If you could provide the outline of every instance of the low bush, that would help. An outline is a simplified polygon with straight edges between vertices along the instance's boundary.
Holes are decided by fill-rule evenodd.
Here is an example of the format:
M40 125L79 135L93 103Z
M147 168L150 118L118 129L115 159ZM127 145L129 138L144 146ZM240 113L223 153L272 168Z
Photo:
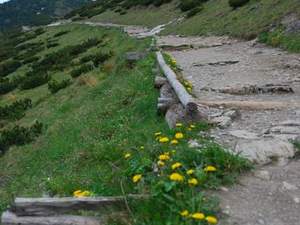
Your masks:
M186 16L188 18L195 16L197 14L203 10L203 7L201 6L197 6L199 7L194 8L189 11L188 12Z
M71 71L70 75L74 78L75 78L83 74L93 70L94 69L93 65L89 64L85 64L83 65L78 68Z
M51 42L46 44L48 45L45 47L49 48L47 49L59 46L59 43L55 42Z
M16 126L11 129L6 129L1 131L0 134L0 153L4 153L8 150L10 146L17 145L17 146L26 144L31 142L42 133L43 124L37 121L30 127L24 127L16 125Z
M23 90L33 89L34 88L42 85L47 83L50 79L50 76L47 74L34 74L36 75L29 76L25 76L21 84L20 85L20 89Z
M21 63L25 64L23 65L33 63L38 61L40 58L37 56L34 56L30 57L26 59Z
M22 64L17 60L9 60L0 64L0 77L4 77L11 73L15 72L18 68L22 66Z
M17 82L13 80L9 80L8 78L4 78L3 80L3 77L0 81L0 94L6 94L15 89L16 87L17 89L18 84Z
M24 116L24 112L28 109L32 107L32 103L31 99L26 98L26 99L16 101L10 105L8 105L0 107L0 119L3 120L3 119L16 120L21 118Z
M64 88L65 88L71 84L71 81L69 79L65 79L67 80L64 80L60 82L56 81L57 80L52 80L48 82L48 88L52 94L56 93L60 90Z
M95 55L92 61L93 61L95 67L96 65L96 67L103 63L110 58L113 54L110 50L109 52L100 52Z
M52 37L59 37L69 33L71 31L65 30L67 31L61 31L53 35L55 36Z
M243 6L249 2L249 0L229 0L229 5L233 8L235 9L239 7Z

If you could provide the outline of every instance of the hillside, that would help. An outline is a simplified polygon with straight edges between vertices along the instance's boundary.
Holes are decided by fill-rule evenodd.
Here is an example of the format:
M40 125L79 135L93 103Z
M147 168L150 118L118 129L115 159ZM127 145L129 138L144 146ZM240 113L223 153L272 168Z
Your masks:
M63 16L67 13L76 8L81 6L90 0L53 0L49 1L45 0L12 0L0 5L0 31L5 29L17 27L24 25L38 25L45 24L50 22L55 18Z
M137 1L128 6L121 3L110 6L104 5L100 1L97 6L95 4L76 11L77 15L76 19L90 20L96 22L109 22L121 24L141 25L151 27L166 23L172 20L186 16L183 20L175 22L165 28L162 34L199 35L227 35L245 39L252 39L258 37L263 41L275 46L281 46L292 51L300 51L299 41L300 37L299 17L300 13L300 2L297 0L277 1L269 0L252 0L248 1L240 7L236 8L230 7L228 0L190 1L180 0L182 1L173 1L169 3L162 2L162 5L155 5L155 2L147 1L147 4L143 4L144 1Z

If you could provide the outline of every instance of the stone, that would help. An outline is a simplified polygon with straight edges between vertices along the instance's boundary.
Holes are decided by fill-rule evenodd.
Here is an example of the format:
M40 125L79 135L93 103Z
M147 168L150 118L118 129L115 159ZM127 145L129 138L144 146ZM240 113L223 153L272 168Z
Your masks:
M300 127L286 126L276 126L274 127L273 127L269 129L269 133L288 134L296 134L294 135L300 134Z
M189 140L188 145L190 148L198 148L202 146L195 140Z
M240 116L240 112L237 110L230 110L226 112L222 115L225 116L229 117L233 120L239 117Z
M283 126L300 126L300 121L298 120L288 120L281 122L276 125Z
M296 197L293 198L295 199L293 199L296 204L299 204L300 202L300 198Z
M271 176L269 172L265 170L257 170L259 171L255 171L254 176L263 180L270 180L271 178Z
M216 117L211 120L211 122L212 122L221 128L225 128L229 126L232 122L232 119L230 117L224 116L219 116L221 117Z
M260 139L252 140L244 139L239 139L234 150L237 153L255 163L261 164L263 165L272 162L272 160L280 158L292 158L295 154L295 149L294 145L289 142L280 139L270 138L262 138Z
M293 191L298 190L298 187L296 185L288 183L289 182L284 181L282 186L284 190Z
M229 134L235 137L240 138L254 140L254 139L258 139L258 135L255 133L250 132L245 130L232 130L234 131L229 131Z

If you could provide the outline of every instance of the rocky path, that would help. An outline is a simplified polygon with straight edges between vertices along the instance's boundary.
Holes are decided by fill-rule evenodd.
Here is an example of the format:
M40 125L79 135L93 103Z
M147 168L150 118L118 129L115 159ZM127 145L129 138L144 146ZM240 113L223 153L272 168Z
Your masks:
M219 126L211 132L215 139L232 151L238 152L242 155L263 166L242 178L238 184L231 188L223 188L218 194L224 214L229 216L220 223L224 224L235 225L300 225L300 161L294 157L296 149L290 141L299 141L300 137L300 56L296 54L289 54L281 50L270 48L252 41L248 42L233 40L226 37L216 37L202 38L198 37L186 38L172 36L158 37L158 45L167 50L176 60L185 78L192 82L194 95L198 100L200 106L206 110L211 120Z

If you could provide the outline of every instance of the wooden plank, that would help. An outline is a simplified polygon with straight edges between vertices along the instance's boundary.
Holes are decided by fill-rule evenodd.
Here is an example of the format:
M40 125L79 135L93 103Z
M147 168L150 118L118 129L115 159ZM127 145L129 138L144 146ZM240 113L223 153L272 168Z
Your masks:
M1 222L2 225L101 225L100 219L93 217L76 216L68 215L61 215L53 217L54 216L46 217L35 217L30 216L20 217L11 212L8 211L3 213L2 217Z
M73 211L80 210L86 210L109 211L122 211L126 210L125 197L84 197L80 198L66 197L64 198L16 198L16 199L11 209L12 212L19 216L45 216L61 214L65 214Z
M183 85L179 82L175 73L166 63L161 52L156 52L157 58L157 60L164 74L168 80L174 91L179 99L181 103L188 112L193 113L197 113L197 105L195 102L194 98L188 93Z

